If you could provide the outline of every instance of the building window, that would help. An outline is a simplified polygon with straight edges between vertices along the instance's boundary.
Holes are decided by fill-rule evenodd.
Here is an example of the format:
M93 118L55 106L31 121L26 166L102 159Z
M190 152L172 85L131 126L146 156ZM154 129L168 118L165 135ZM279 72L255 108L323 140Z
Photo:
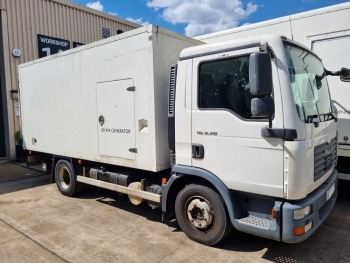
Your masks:
M101 30L102 39L103 39L107 38L111 36L111 29L106 27L102 27Z
M199 82L198 107L201 109L225 109L231 111L245 119L252 119L251 110L251 100L253 97L250 92L249 83L249 55L245 56L213 61L202 63L199 69Z

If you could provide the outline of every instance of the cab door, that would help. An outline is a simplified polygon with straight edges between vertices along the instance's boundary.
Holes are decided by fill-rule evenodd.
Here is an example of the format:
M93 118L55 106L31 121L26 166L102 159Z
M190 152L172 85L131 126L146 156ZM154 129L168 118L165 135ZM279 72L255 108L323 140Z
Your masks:
M283 197L283 140L278 138L263 138L260 131L268 125L268 119L256 119L251 115L250 104L252 97L249 87L249 55L253 52L259 52L259 47L242 50L193 58L192 106L192 166L199 167L212 173L218 177L231 189L272 196ZM273 122L283 126L283 120L282 113L276 113ZM274 96L275 104L281 103L279 98ZM274 76L274 82L275 90L278 85ZM278 69L274 68L275 75Z

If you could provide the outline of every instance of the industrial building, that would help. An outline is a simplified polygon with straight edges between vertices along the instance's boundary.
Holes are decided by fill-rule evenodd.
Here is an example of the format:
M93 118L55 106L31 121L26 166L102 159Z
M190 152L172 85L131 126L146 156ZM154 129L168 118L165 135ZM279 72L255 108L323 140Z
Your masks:
M0 100L1 103L0 112L1 119L0 124L0 158L12 159L16 159L16 143L15 134L19 135L20 127L20 110L18 100L18 65L38 58L54 54L72 48L140 27L140 25L116 17L84 6L79 5L67 0L0 0L0 89L1 87Z

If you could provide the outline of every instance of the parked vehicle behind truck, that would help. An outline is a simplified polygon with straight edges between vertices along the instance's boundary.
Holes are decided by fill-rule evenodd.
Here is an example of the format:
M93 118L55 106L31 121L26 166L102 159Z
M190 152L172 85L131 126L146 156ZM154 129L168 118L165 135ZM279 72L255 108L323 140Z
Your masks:
M318 55L289 39L271 35L258 36L224 43L208 44L151 25L94 43L21 65L19 69L22 130L25 149L43 154L45 163L62 194L69 196L77 194L85 183L128 195L131 202L136 205L146 200L152 208L160 207L168 218L176 217L180 227L189 238L207 245L217 244L228 235L233 227L241 231L276 240L293 243L305 240L321 225L331 211L337 196L336 145L336 126L323 65Z
M282 35L295 40L313 50L322 60L325 66L329 70L337 70L343 67L350 68L350 54L346 51L350 45L350 2L332 6L288 16L223 31L201 36L196 38L207 43L213 43L236 39L262 34L269 34ZM350 180L350 111L349 84L343 82L338 78L328 78L334 110L338 120L337 124L338 136L338 158L337 167L339 179Z

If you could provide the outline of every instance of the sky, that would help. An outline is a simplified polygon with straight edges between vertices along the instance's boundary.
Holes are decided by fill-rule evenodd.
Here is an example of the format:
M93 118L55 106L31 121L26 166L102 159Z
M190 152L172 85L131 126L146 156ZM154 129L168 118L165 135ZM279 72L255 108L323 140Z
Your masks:
M331 0L229 0L71 0L72 2L93 8L142 25L154 24L173 31L192 37L220 31L267 20L329 6L347 2L349 1Z

